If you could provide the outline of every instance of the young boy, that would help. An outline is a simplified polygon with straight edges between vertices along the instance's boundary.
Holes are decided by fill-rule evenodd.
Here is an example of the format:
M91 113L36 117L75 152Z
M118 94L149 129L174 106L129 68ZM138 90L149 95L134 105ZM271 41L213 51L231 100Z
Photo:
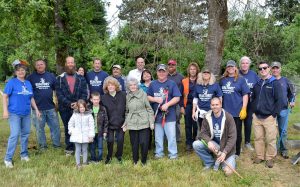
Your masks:
M92 113L94 117L95 125L95 132L96 134L93 142L89 144L90 150L90 154L91 158L90 161L91 163L96 162L102 161L103 149L103 138L106 138L107 134L108 124L108 119L106 110L104 106L100 105L100 94L97 92L93 92L92 91L90 100L92 104L91 109L92 109ZM96 148L98 148L98 157L96 157Z

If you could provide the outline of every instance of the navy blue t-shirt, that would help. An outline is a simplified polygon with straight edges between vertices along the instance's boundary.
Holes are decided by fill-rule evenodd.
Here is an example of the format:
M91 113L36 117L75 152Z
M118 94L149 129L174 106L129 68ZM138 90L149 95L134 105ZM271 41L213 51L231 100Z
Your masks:
M249 87L246 83L245 79L242 77L237 77L239 78L235 81L234 82L234 77L225 77L221 79L220 84L223 94L223 108L228 112L234 117L239 117L240 110L242 109L243 101L243 96L250 93Z
M220 97L223 95L220 87L217 83L213 83L215 84L204 86L205 85L200 85L198 84L195 86L194 97L198 99L198 106L201 110L205 110L206 111L210 110L210 102L213 97Z
M8 109L9 113L11 113L19 115L29 115L31 110L30 105L31 107L31 98L33 94L31 83L27 80L23 82L16 78L13 78L9 80L5 86L4 91L4 93L8 95L9 99L8 100Z
M105 71L95 72L96 71L91 71L87 73L86 78L88 85L90 93L94 92L95 91L100 93L100 95L102 95L104 94L103 89L103 85L105 78L109 76Z
M215 117L214 113L212 113L212 118L213 130L214 138L213 136L213 141L214 141L219 144L220 144L221 131L221 127L223 115L223 111L219 117Z
M35 101L37 106L39 110L49 110L54 108L55 106L53 100L53 92L55 89L56 78L52 73L48 72L46 72L42 74L36 73L38 72L34 72L26 78L29 80L33 88L33 92Z
M243 74L242 71L239 72L241 76L243 76L249 88L251 93L252 93L254 85L261 79L259 77L254 71L250 70L246 73L248 74Z
M115 77L113 78L116 78L120 84L121 86L120 90L122 91L126 91L125 82L125 78L122 76L120 76L118 77L117 78Z
M163 92L167 92L165 91L168 90L168 102L175 97L179 97L182 95L181 94L175 82L171 80L167 80L164 82L160 82L157 80L153 80L155 81L152 81L148 88L147 95L154 97L162 97L164 101L161 106L166 103L166 94ZM172 106L168 108L168 112L166 115L166 122L175 122L176 120L176 109L174 104L173 106ZM162 112L159 108L155 121L155 123L162 123ZM159 104L155 102L156 103L152 103L152 107L155 112Z

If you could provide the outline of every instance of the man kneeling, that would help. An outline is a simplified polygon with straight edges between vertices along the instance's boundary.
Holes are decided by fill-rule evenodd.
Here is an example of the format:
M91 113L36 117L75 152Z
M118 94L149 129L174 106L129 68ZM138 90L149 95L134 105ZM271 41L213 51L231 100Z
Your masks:
M205 166L203 170L207 170L214 167L214 170L218 170L220 163L221 163L222 168L227 176L231 175L233 173L231 169L226 165L224 164L224 160L234 169L236 164L235 160L236 140L237 136L235 123L233 117L227 112L222 108L222 101L216 97L211 100L211 109L206 115L202 123L201 130L198 129L198 134L195 141L193 143L193 147L198 156L203 160Z

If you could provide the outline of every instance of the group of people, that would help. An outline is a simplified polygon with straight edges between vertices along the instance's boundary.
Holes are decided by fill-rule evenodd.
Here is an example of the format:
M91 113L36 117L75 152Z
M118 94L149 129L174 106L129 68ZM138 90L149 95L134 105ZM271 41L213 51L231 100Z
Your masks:
M10 133L4 164L9 168L13 167L12 159L16 148L19 135L21 139L21 160L29 161L27 146L30 132L30 112L32 106L32 120L36 130L38 144L40 149L46 149L45 123L49 125L53 147L60 147L60 130L57 109L64 125L65 149L66 156L75 153L77 167L88 164L88 152L90 152L90 162L98 162L102 160L103 150L103 140L107 140L107 153L105 164L112 163L114 142L118 142L115 156L120 163L122 159L125 131L129 131L133 163L138 164L140 150L142 165L146 164L148 152L154 138L155 144L155 159L164 158L164 138L167 138L168 159L178 159L177 143L181 141L180 124L181 115L184 115L186 142L186 151L194 150L204 163L204 169L214 169L218 171L220 164L226 175L230 175L235 167L235 161L240 155L242 148L242 126L244 122L245 148L256 151L254 163L259 164L265 160L267 167L272 168L277 151L285 158L289 158L286 145L289 108L295 106L295 94L290 82L287 78L281 76L281 66L280 62L274 62L270 65L263 61L258 64L258 71L260 76L250 69L251 62L250 58L245 56L240 59L239 68L233 59L227 62L225 71L218 84L212 71L204 66L201 72L198 64L193 62L188 65L186 79L177 70L177 61L172 59L166 64L159 64L156 68L157 79L153 80L152 72L145 68L145 60L141 57L136 58L136 69L130 71L127 77L122 76L122 67L116 64L112 66L112 76L102 70L102 64L99 58L94 59L92 71L86 73L82 67L76 71L75 58L68 56L65 63L65 72L56 77L46 70L46 62L40 59L35 62L35 71L26 77L27 63L20 60L14 61L15 77L9 80L4 89L3 102L3 117L9 119ZM250 140L251 136L252 122L254 131L254 149ZM224 160L231 166L225 165ZM84 159L81 163L81 154Z

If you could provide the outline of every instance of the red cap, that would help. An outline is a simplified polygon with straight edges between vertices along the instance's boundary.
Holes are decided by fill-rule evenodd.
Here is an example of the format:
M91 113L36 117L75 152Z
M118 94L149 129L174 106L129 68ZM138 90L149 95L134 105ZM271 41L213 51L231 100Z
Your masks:
M168 61L168 65L173 64L171 65L176 65L177 63L175 60L171 59Z

